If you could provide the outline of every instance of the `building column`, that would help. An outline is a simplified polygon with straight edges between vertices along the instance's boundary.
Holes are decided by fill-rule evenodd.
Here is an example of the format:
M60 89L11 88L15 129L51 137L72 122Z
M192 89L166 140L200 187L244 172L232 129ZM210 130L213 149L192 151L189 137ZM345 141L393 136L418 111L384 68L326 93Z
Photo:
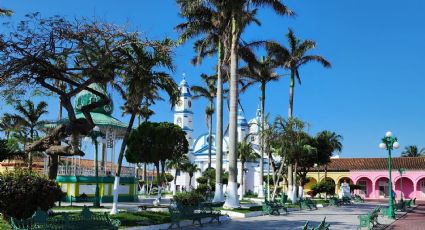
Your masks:
M370 198L376 198L376 181L371 180L372 184L372 190L370 194Z

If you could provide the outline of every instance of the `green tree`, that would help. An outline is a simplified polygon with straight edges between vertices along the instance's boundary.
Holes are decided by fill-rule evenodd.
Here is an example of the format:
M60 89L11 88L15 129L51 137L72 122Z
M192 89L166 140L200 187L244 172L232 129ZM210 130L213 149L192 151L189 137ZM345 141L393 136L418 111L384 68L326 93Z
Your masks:
M275 70L278 66L275 61L268 56L266 57L262 56L260 60L251 49L247 48L241 48L241 51L240 51L242 59L248 64L239 70L239 72L243 85L240 92L243 92L253 85L260 84L261 96L260 98L261 102L261 113L260 130L264 130L265 122L265 113L266 91L266 87L268 83L279 80L282 75L277 74ZM264 155L265 145L264 135L261 135L260 138L260 150L261 158L264 159ZM264 170L264 162L262 159L260 162L260 170L261 174L259 183L262 185L263 184ZM264 194L260 194L260 198ZM260 135L265 133L260 132Z
M293 114L294 89L295 87L295 80L296 78L301 85L301 80L299 72L300 68L306 64L314 61L319 63L323 65L324 67L329 68L331 67L331 63L321 56L315 55L311 55L307 54L308 52L316 47L316 43L311 40L301 40L295 36L294 32L290 28L287 37L288 42L289 46L289 49L285 47L285 46L275 42L268 42L266 46L268 52L273 58L279 62L281 66L290 71L290 83L289 98L288 119L292 118ZM292 167L288 167L288 177L289 191L293 190L293 182L296 181L296 175L292 171ZM289 193L289 197L293 200L294 197L293 194Z
M183 171L188 173L190 178L189 180L189 184L190 188L192 187L191 185L192 179L193 177L196 172L200 172L202 170L197 166L198 165L190 162L186 162L183 167Z
M316 146L318 153L319 157L320 156L318 164L321 165L325 165L325 179L327 176L327 165L330 161L330 157L332 156L334 152L341 152L343 147L342 142L343 138L342 136L330 131L325 130L325 131L320 132L316 135L315 140Z
M11 119L13 118L9 116L4 116L4 117L0 119L0 129L4 134L7 140L8 139L11 137L11 134L18 131L17 128L18 126L15 119Z
M425 155L425 148L423 148L419 150L417 146L415 145L409 145L411 146L406 146L404 151L401 154L402 157L420 157Z
M0 162L1 162L5 160L9 160L17 158L24 158L25 154L18 148L17 143L13 140L15 139L9 139L3 140L5 139L0 139Z
M119 211L117 210L118 194L118 187L122 164L123 159L128 137L132 129L136 116L145 111L141 105L144 99L149 104L154 104L156 100L162 99L159 96L159 91L164 90L170 98L170 103L173 107L178 98L178 86L170 75L166 71L157 70L158 66L170 70L174 70L171 53L173 44L171 40L167 39L160 41L145 41L135 38L129 46L122 50L125 64L122 69L122 81L114 84L114 86L120 93L125 102L124 111L130 114L130 120L125 133L118 158L118 169L115 176L114 189L114 203L110 214L115 214Z
M15 120L17 127L14 127L25 134L26 141L25 139L24 146L27 142L31 142L39 137L39 132L42 128L42 126L47 122L41 119L42 116L48 113L47 108L47 102L42 101L36 105L30 100L27 100L23 103L19 102L13 107L19 113L13 114L5 114L6 120ZM28 150L28 169L32 171L32 152Z
M194 63L199 65L204 57L217 53L217 83L216 118L216 181L214 201L221 202L224 200L223 187L223 171L222 167L223 163L223 99L224 95L223 88L223 68L225 64L225 57L229 47L228 31L230 28L229 24L230 16L226 6L228 1L212 0L208 1L186 0L177 0L180 10L180 15L187 20L175 27L180 33L180 37L179 41L183 43L192 38L199 38L194 45L195 52L197 53Z
M176 193L176 186L177 176L177 172L182 171L185 163L189 161L187 155L183 155L180 157L173 158L167 161L167 168L171 168L175 170L174 175L173 191L173 195L177 194Z
M274 12L278 13L280 15L291 15L294 13L280 1L260 0L253 1L249 0L236 0L234 1L228 1L228 9L231 15L231 27L230 36L231 40L230 47L230 69L229 92L229 96L230 100L229 105L230 108L229 117L229 179L228 186L229 190L225 205L225 206L230 208L239 207L239 202L237 198L237 127L238 91L239 75L237 74L239 61L238 60L239 47L241 35L245 29L249 25L248 22L247 17L254 17L260 7L268 6L272 8Z
M251 143L243 141L243 142L238 143L238 157L241 163L241 181L242 191L241 200L244 195L245 192L244 185L245 187L244 182L245 166L246 162L254 161L260 157L253 149Z
M214 108L213 104L215 99L217 95L216 83L216 79L205 74L201 75L202 80L205 85L206 86L193 86L192 85L191 90L194 94L192 98L194 99L203 98L207 99L207 100L209 104L206 108L205 110L206 120L206 125L208 129L208 168L211 168L211 160L212 138L212 125L213 121L212 116L214 112Z

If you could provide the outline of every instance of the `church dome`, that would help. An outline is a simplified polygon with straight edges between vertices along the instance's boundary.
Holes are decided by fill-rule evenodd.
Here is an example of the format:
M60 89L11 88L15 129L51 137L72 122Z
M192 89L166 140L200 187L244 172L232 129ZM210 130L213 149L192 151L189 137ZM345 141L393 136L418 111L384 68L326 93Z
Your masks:
M78 113L81 113L81 109L82 107L97 101L101 100L101 97L98 96L86 90L83 90L76 95L74 102L74 111ZM98 107L91 111L92 112L104 114L109 115L111 115L113 111L113 105L112 100L110 100L110 102L106 105ZM105 87L99 84L95 83L88 85L89 89L90 88L97 91L98 92L107 95ZM109 99L111 99L110 97L108 94Z

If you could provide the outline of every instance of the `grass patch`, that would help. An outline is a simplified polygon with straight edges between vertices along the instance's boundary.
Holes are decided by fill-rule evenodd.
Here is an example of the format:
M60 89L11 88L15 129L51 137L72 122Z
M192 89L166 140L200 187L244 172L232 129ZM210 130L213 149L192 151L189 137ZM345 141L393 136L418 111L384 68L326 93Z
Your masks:
M138 212L132 213L126 212L120 213L116 215L111 215L112 220L113 219L117 219L121 221L121 227L143 226L151 225L155 225L159 224L168 223L171 221L170 214L165 212L160 212L144 211L142 212Z
M11 227L2 217L1 215L0 218L0 230L10 230L11 228Z

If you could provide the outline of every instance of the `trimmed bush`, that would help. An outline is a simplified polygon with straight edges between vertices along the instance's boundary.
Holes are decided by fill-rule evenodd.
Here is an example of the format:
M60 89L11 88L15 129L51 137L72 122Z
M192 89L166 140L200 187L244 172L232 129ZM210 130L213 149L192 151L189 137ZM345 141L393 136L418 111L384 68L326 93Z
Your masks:
M173 199L176 203L189 206L196 206L201 202L205 201L204 196L199 193L195 191L191 191L193 192L185 192L174 195Z
M64 193L61 190L60 186L55 182L28 170L16 170L12 171L8 171L0 174L0 213L3 214L5 218L13 217L21 219L31 217L38 207L45 211L53 207L55 202L60 200L64 197Z

